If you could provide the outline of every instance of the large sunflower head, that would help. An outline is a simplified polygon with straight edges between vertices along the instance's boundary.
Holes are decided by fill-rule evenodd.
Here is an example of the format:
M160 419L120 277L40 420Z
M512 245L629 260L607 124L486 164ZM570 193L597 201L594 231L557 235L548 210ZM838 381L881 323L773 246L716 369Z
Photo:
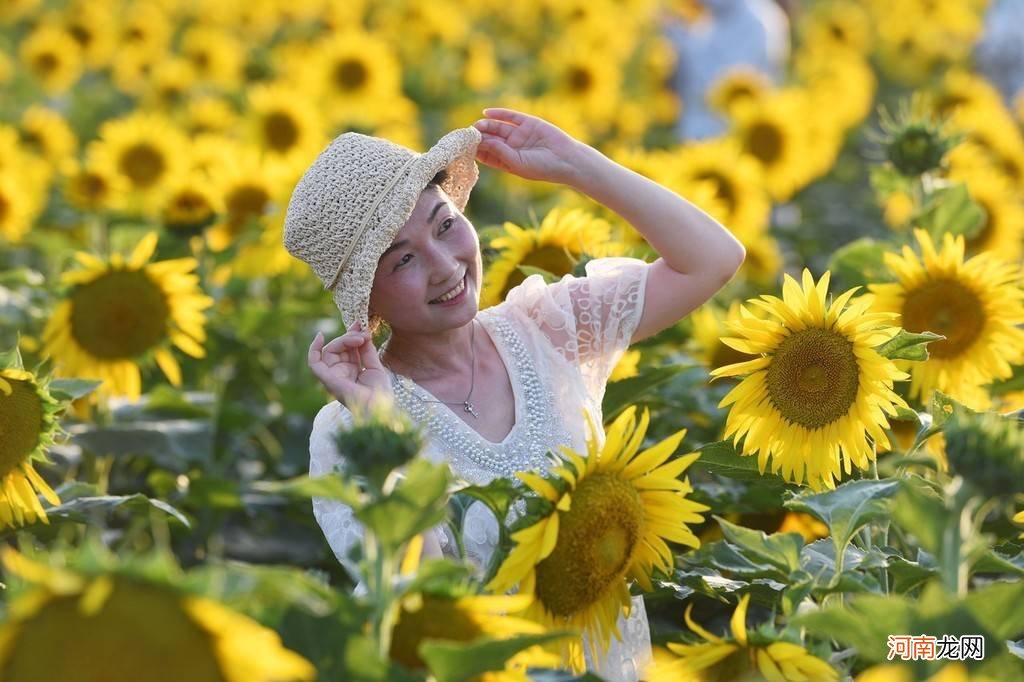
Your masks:
M89 144L88 155L89 165L96 165L123 177L130 189L124 200L125 208L134 211L157 211L168 183L187 168L187 159L183 153L188 149L187 139L176 125L156 113L135 113L123 118L105 122L99 132L99 139Z
M523 281L528 276L519 270L519 266L539 268L559 277L571 273L582 256L612 255L615 246L622 246L611 242L611 227L608 222L581 209L565 210L557 206L547 214L538 228L522 228L510 222L504 223L504 233L492 240L490 246L500 252L487 269L481 297L481 307L488 307L502 302L510 290Z
M4 526L19 526L39 520L48 524L48 518L36 495L41 494L53 505L61 504L59 498L33 467L33 461L46 462L45 453L59 429L56 414L61 407L48 390L49 378L39 376L24 369L19 352L15 349L0 353L0 434L4 435L0 441L0 523Z
M8 169L0 169L0 237L14 243L19 242L30 229L36 217L40 211L32 200L23 180L15 173Z
M711 376L744 376L744 380L725 396L718 407L731 406L726 422L725 438L743 439L742 455L758 454L758 465L763 474L771 458L772 471L795 483L806 483L813 489L831 488L852 465L865 469L876 456L872 441L890 447L884 430L889 424L883 412L895 417L898 406L909 407L893 390L893 382L908 376L874 349L899 331L888 324L896 315L882 312L868 313L871 297L851 298L859 286L846 291L829 304L827 298L830 273L826 272L816 284L809 270L803 270L802 285L786 274L782 298L766 295L748 301L768 314L763 320L749 312L726 326L737 336L722 338L723 342L740 352L752 354L756 358L713 370Z
M154 231L142 239L127 259L117 252L107 262L87 252L77 252L74 257L84 267L63 273L61 282L69 287L65 298L59 303L44 330L44 353L55 359L57 371L63 376L96 378L104 381L97 393L138 398L141 391L140 364L153 358L172 384L181 385L181 368L169 348L174 345L190 356L198 358L205 356L205 311L214 301L200 290L198 276L192 273L198 263L194 258L149 262L157 244L157 235Z
M750 104L755 104L774 88L771 78L760 70L745 65L731 69L717 79L715 83L709 88L706 97L708 104L714 109L726 115L732 115L737 109Z
M157 682L186 679L232 682L313 681L317 672L310 662L284 647L277 633L211 599L183 593L170 586L119 573L82 574L39 564L8 548L3 553L4 568L29 584L12 605L0 630L0 678L13 681L46 679L91 682L125 682L145 679ZM54 642L61 642L60 656L53 656Z
M808 165L807 158L809 152L806 122L808 114L805 98L793 89L765 96L758 105L738 108L735 115L733 135L745 153L756 160L762 168L767 189L776 201L786 201L808 181L813 171Z
M1020 362L1024 353L1024 330L1019 326L1024 320L1024 292L1020 287L1020 266L1002 260L987 250L965 261L965 239L945 232L941 249L937 249L926 230L915 229L914 233L920 248L920 256L906 244L900 254L886 253L885 262L895 276L897 282L868 285L875 296L874 309L896 315L897 324L911 332L931 331L946 338L928 345L929 359L911 366L910 397L927 401L933 389L937 389L976 409L985 409L989 401L983 386L994 380L1011 376L1013 362Z
M420 644L428 640L468 643L482 639L500 639L523 635L545 633L545 628L535 621L511 614L522 612L532 600L531 595L513 595L509 596L434 594L416 592L402 598L391 641L390 658L413 671L427 667L418 651ZM558 667L559 658L538 646L528 648L508 660L504 673L493 673L486 678L491 682L520 680L527 667Z
M691 620L692 602L687 608L684 616L687 626L705 641L692 644L667 643L670 654L657 657L647 671L646 679L652 682L667 682L671 680L734 680L763 679L788 682L833 682L840 679L836 670L799 644L764 635L761 631L749 632L746 627L746 616L750 595L746 593L740 600L730 622L731 637L721 637L713 634Z
M695 453L669 460L684 436L685 429L640 452L650 417L645 409L637 423L635 407L628 408L612 423L602 447L594 436L589 439L586 456L562 446L558 464L547 477L524 471L517 476L548 503L539 518L528 518L526 527L511 534L516 544L487 588L502 592L520 583L520 594L533 594L535 601L526 609L525 616L555 628L569 627L588 635L596 659L598 646L606 650L612 634L619 636L616 625L619 613L630 609L629 580L636 580L644 589L651 590L653 571L671 572L674 558L666 540L697 548L699 541L687 525L701 523L706 506L688 499L689 481L678 477L699 455ZM564 662L580 672L585 662L580 638L572 638L558 645ZM595 431L588 415L592 435Z
M52 165L57 166L76 153L78 141L75 134L63 116L54 110L38 105L31 105L22 115L19 127L19 135L21 144L48 160Z
M740 149L733 139L724 139L701 142L684 146L678 152L677 174L686 182L708 183L712 189L716 202L723 210L715 211L716 206L708 207L709 212L742 239L763 232L767 227L772 204L765 190L760 166Z
M325 140L325 129L320 114L303 95L301 91L285 83L253 86L248 93L249 108L248 117L250 140L268 154L287 163L299 163L304 168L323 147Z
M287 168L275 163L261 154L257 149L246 146L220 166L211 168L211 185L220 196L224 209L223 218L207 231L207 240L212 251L222 251L242 241L254 241L264 230L267 218L279 204L282 193L287 185ZM259 231L247 229L258 225Z

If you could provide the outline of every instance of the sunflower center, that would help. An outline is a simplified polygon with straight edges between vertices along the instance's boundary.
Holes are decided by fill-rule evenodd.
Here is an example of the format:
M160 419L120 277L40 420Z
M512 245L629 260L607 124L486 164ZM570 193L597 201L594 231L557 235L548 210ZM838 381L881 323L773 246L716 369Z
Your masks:
M715 187L716 196L724 202L730 214L733 212L736 206L736 191L730 178L717 171L709 169L701 172L696 175L697 180L711 181Z
M568 89L573 92L578 93L582 93L588 91L592 83L592 77L588 70L579 67L575 67L568 70L567 79Z
M757 122L747 131L747 149L765 165L770 165L780 158L782 150L782 139L778 128L766 122Z
M78 177L77 187L78 191L88 197L94 198L103 196L106 192L107 186L105 179L101 175L92 173L86 173Z
M354 59L343 59L334 67L333 78L335 83L342 91L353 91L362 87L367 80L369 75L366 66L362 61Z
M33 384L28 380L4 378L12 390L10 395L0 394L0 469L0 479L19 466L37 448L43 427L44 412L42 403Z
M603 596L611 584L626 573L643 530L644 516L642 503L636 490L631 484L615 475L599 473L589 476L580 482L572 496L570 511L560 513L558 540L552 553L537 565L537 596L549 612L561 617L569 617L589 607Z
M229 192L225 202L230 222L235 232L240 231L247 224L250 219L260 216L264 213L270 200L270 196L264 187L256 185L241 185Z
M120 158L119 169L124 175L128 177L135 186L144 188L153 186L165 171L165 164L163 156L151 145L144 143L139 143L131 146L126 149Z
M181 597L166 590L117 579L113 591L97 612L85 616L80 610L80 595L53 597L15 631L16 646L11 647L6 665L0 674L5 679L73 679L83 682L98 682L111 679L130 679L170 682L174 680L223 680L227 677L221 669L210 635L193 620L181 604ZM53 656L54 642L61 642L60 656Z
M46 75L54 71L57 67L59 62L56 56L52 53L42 53L35 58L34 62L38 72Z
M902 311L903 327L912 332L929 331L943 335L946 339L928 344L928 351L931 356L942 359L954 358L960 355L970 347L980 335L986 321L986 315L981 301L974 292L957 281L945 279L937 279L929 281L908 293L904 301Z
M163 340L167 334L169 307L165 293L142 271L113 270L86 284L78 286L72 295L71 332L76 341L90 354L100 359L115 360L137 357Z
M486 634L465 610L457 608L453 599L423 595L422 605L418 610L410 611L403 608L392 633L390 658L412 669L422 669L426 667L418 652L420 643L428 639L437 639L461 642L470 642Z
M270 147L278 151L286 151L292 148L297 142L299 135L298 127L292 117L283 112L273 112L264 118L264 133Z
M519 265L528 266L539 268L551 273L557 277L560 277L571 272L574 266L574 261L564 247L550 245L541 247L532 251L523 258ZM502 294L502 300L510 290L522 282L527 276L521 271L516 268L509 276Z
M28 130L21 130L19 133L19 137L22 144L39 153L45 152L45 146L42 138L37 132Z
M831 423L845 415L856 399L859 383L859 368L851 341L841 334L825 328L809 328L793 333L782 341L775 352L767 372L767 391L773 404L786 419L807 429L816 429Z
M751 98L754 96L754 92L748 84L742 83L738 83L730 87L725 96L725 100L728 106L731 106L742 100Z
M87 26L77 22L72 22L67 27L68 32L72 37L81 47L86 48L93 42L93 34Z

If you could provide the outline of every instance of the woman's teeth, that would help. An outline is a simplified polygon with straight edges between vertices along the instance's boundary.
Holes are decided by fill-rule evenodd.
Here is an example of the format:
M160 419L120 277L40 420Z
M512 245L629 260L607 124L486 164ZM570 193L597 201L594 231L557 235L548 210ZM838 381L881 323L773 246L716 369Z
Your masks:
M466 278L464 274L463 278L454 288L431 301L433 303L444 302L460 294L465 287Z

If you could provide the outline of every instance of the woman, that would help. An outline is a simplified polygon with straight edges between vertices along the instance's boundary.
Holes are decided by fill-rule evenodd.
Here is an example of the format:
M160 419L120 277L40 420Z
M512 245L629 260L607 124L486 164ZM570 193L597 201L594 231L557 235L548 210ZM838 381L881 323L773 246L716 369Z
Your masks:
M478 484L522 470L542 470L547 464L545 454L563 444L585 452L587 436L581 406L601 425L601 402L610 372L629 345L669 327L708 299L731 278L744 260L744 248L727 230L684 198L618 164L539 117L494 107L471 127L451 132L422 156L386 141L348 133L337 138L300 181L289 205L285 233L286 247L314 268L338 303L348 331L327 344L319 333L309 348L308 366L336 399L318 413L311 438L311 475L327 473L339 463L332 435L351 421L350 408L386 395L427 429L426 457L449 463L456 476ZM608 207L632 224L661 256L651 264L632 258L599 258L586 263L586 277L567 276L551 285L535 274L510 291L504 302L480 312L478 306L483 272L478 235L462 211L477 176L474 160L528 179L566 184ZM623 637L601 661L588 661L588 666L609 680L635 680L649 653L649 635L640 597L629 620L619 617ZM314 512L339 559L355 574L348 549L359 540L361 530L344 504L314 499ZM497 522L479 502L467 510L464 543L474 563L484 566L497 541ZM425 539L434 554L454 554L455 540L440 526ZM391 334L380 352L373 346L371 328L384 321Z

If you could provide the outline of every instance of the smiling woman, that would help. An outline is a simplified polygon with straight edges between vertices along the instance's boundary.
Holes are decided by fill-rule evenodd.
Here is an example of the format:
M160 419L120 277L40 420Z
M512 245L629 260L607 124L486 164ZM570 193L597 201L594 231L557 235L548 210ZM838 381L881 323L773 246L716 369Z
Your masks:
M547 454L561 446L587 453L587 423L603 424L602 400L611 372L631 342L664 329L712 295L738 269L743 249L722 226L674 193L623 168L546 121L510 110L494 109L473 127L452 131L422 155L383 139L345 132L324 150L299 182L288 206L284 241L290 252L312 266L338 304L347 332L326 344L319 333L309 348L309 367L335 398L316 417L310 443L312 476L324 474L343 466L334 435L353 423L352 413L381 398L394 403L424 429L428 439L422 457L447 462L457 477L480 485L521 472L543 472L551 465ZM475 160L522 177L580 187L579 178L592 178L586 191L631 221L672 263L615 256L587 261L584 278L568 274L552 284L534 274L511 286L497 304L480 311L482 260L477 232L463 212L478 175ZM626 603L609 615L609 630L623 635L615 642L583 640L599 651L587 666L609 680L637 680L650 657L650 637L642 598L625 595ZM498 521L477 501L466 511L460 543L443 524L425 535L426 552L458 557L460 545L482 571L498 544ZM362 530L351 509L339 502L314 497L314 512L339 560L360 580L349 550L360 543ZM379 354L370 334L385 322L391 331ZM683 243L706 246L702 254L685 254ZM596 448L603 444L604 432L596 430Z

